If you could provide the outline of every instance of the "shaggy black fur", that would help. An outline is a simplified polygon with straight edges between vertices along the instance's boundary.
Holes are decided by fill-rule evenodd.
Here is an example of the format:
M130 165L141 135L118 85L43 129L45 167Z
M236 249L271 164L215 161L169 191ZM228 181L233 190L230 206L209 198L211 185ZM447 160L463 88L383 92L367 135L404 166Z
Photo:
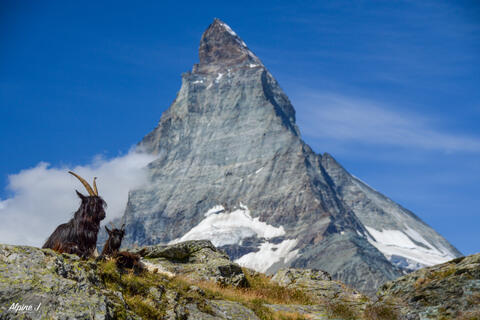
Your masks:
M83 196L80 192L76 191L81 200L81 204L79 208L75 213L73 218L69 222L59 225L46 241L42 248L49 248L59 252L75 254L83 258L87 258L93 255L96 248L97 236L99 231L100 223L105 217L105 211L106 203L100 196Z
M114 228L110 231L106 225L105 228L109 236L103 248L101 255L100 254L101 257L112 256L116 254L121 245L121 243L125 233L124 226L126 225L123 225L121 229Z

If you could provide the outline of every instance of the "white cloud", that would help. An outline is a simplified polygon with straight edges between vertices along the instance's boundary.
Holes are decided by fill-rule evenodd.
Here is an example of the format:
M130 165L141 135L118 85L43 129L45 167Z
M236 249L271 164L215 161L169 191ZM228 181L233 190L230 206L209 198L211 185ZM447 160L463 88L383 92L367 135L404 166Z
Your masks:
M41 246L57 225L68 221L79 206L79 199L75 193L75 189L84 194L88 194L81 183L66 171L72 170L84 178L90 183L96 175L99 194L108 204L105 222L122 215L128 198L128 191L143 184L146 180L145 166L155 158L151 155L132 151L125 155L111 159L104 159L100 157L95 157L91 164L73 167L52 167L47 163L41 162L36 167L23 170L18 173L9 176L8 189L13 192L13 196L0 202L0 243L19 244Z
M437 128L431 119L418 115L395 111L391 108L371 101L330 94L308 93L303 93L295 103L298 108L297 114L300 129L305 137L316 139L327 139L339 141L349 141L370 144L436 150L451 152L457 151L474 152L480 152L480 137L470 136L446 132Z

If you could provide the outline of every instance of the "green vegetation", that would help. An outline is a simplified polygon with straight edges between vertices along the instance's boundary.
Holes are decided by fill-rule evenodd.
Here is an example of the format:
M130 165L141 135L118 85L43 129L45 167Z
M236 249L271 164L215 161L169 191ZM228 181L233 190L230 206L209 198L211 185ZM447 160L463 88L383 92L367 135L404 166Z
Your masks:
M151 274L146 272L136 276L133 272L122 273L118 269L114 260L104 262L99 262L97 270L98 274L105 285L109 290L121 292L129 309L145 319L158 319L163 317L165 311L160 307L164 304L156 305L153 300L155 298L151 296L149 288L157 286L163 281L157 274ZM125 314L116 309L115 317L121 319L125 317Z

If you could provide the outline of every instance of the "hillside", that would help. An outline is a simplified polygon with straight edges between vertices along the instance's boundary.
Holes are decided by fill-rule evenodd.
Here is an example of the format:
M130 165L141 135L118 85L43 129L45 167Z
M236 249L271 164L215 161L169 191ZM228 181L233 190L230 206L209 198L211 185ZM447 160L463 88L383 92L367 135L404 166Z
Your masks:
M318 270L282 269L272 277L239 266L231 261L225 253L217 249L208 241L188 241L168 246L149 246L132 250L141 255L143 263L149 271L142 271L119 267L115 260L102 261L80 260L76 255L58 254L50 250L23 246L0 245L0 319L241 319L456 319L478 319L480 312L478 305L480 294L480 254L418 271L383 286L378 299L371 299L337 281L332 280L328 273Z

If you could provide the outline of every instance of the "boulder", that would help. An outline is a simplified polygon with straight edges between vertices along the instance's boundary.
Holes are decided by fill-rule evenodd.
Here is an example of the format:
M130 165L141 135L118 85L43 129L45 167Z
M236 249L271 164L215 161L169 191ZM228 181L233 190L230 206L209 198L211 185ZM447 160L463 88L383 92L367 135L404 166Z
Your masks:
M366 297L357 291L348 287L344 284L338 281L333 281L330 275L325 271L314 269L305 269L285 268L280 270L272 277L272 281L289 288L295 288L304 291L317 298L330 300L333 299L339 299L351 302L362 302L366 301Z
M241 267L237 264L231 261L226 253L218 249L209 240L192 240L169 245L157 245L144 247L140 249L133 249L132 252L139 254L150 269L157 268L160 270L169 272L175 275L181 275L195 281L212 281L224 285L231 285L237 287L244 287L248 285L245 275Z

